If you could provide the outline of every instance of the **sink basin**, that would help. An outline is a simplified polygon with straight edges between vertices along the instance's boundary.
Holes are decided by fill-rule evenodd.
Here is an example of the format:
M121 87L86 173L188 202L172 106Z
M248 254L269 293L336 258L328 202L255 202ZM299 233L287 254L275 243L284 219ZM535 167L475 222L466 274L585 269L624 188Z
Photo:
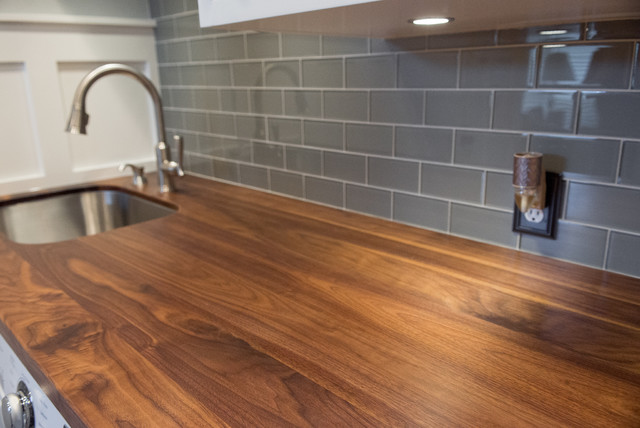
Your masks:
M15 242L25 244L37 244L58 242L101 233L117 228L163 217L174 213L176 208L128 193L119 189L94 187L68 190L48 194L26 197L0 202L0 233Z

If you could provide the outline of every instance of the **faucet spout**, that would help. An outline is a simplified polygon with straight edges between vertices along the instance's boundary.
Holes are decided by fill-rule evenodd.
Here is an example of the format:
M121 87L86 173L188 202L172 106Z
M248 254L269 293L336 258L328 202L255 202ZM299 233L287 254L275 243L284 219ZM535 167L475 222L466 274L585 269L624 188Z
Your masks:
M173 176L183 176L182 163L182 155L183 145L179 144L178 151L180 162L171 161L171 153L166 140L166 136L161 98L153 82L137 70L129 66L122 64L113 63L99 66L86 75L79 84L75 92L70 116L67 124L66 131L75 134L86 134L86 127L90 118L86 111L86 96L89 89L95 82L106 75L115 74L122 74L130 76L143 85L151 97L154 105L156 119L157 133L159 140L156 147L156 153L160 192L170 192L175 190L175 185L173 181Z

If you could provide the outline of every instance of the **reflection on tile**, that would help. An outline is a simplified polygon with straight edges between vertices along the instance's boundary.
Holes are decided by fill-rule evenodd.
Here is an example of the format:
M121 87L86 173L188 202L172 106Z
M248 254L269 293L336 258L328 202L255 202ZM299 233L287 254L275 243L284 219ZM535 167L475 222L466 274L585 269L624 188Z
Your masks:
M302 144L302 124L300 120L294 119L288 119L268 118L269 140L281 142L285 143Z
M343 63L342 59L324 59L320 60L306 60L302 62L303 78L303 86L308 87L336 88L343 87Z
M417 36L415 37L409 37L389 39L381 39L377 38L371 39L371 49L372 53L393 52L400 52L418 50L425 50L426 48L427 36Z
M417 162L371 157L368 160L368 184L375 186L380 187L411 192L417 192L419 187L419 172L420 166Z
M616 174L620 145L618 141L592 138L562 137L543 136L533 135L531 142L531 151L539 152L544 154L543 160L545 169L549 171L560 173L566 178L571 179L614 182Z
M279 38L277 33L254 33L246 35L247 43L247 54L248 58L274 58L279 57Z
M257 113L276 115L281 115L283 112L283 101L282 92L278 90L252 90L250 94L250 103L252 112Z
M451 163L452 151L452 145L453 131L448 129L416 127L396 127L395 156L412 159Z
M636 60L634 64L632 74L633 72L631 89L640 89L640 43L637 42L634 56Z
M421 193L444 198L481 203L481 198L483 176L483 172L481 171L447 166L422 164Z
M332 119L366 121L368 118L368 96L367 92L362 91L324 91L324 117Z
M604 253L607 231L602 229L594 228L582 225L559 221L557 227L556 240L530 235L522 234L521 243L521 249L525 251L546 256L570 261L598 268L602 268L604 257Z
M617 183L631 185L640 186L640 142L625 141L623 147L623 151L620 175Z
M305 197L310 200L338 207L343 207L343 189L344 185L341 182L306 176L305 179Z
M464 88L529 88L534 87L536 55L536 47L516 47L510 48L471 50L463 51L461 55L461 63L460 86Z
M491 113L491 102L492 94L488 91L452 91L444 90L442 91L428 91L426 97L426 114L425 119L427 125L487 128L490 126Z
M301 175L297 174L274 170L270 170L270 182L271 190L275 192L302 198L304 194L303 187L303 178Z
M268 169L266 168L251 166L252 165L239 164L239 173L240 183L253 187L265 189L268 189L269 183L268 173Z
M320 55L320 35L314 35L288 34L282 34L282 40L283 56L287 57L300 56L315 56Z
M397 221L434 230L447 231L448 227L448 202L418 196L395 193L393 200L393 218Z
M509 247L515 247L517 240L517 234L511 231L512 219L512 214L483 208L462 205L453 203L451 209L451 233L471 238L482 241Z
M507 174L488 172L485 194L485 204L488 206L492 206L510 210L513 209L514 203L514 195L512 183L512 174Z
M393 55L385 55L383 56L359 57L346 59L346 86L353 88L391 88L396 86L396 57Z
M638 256L640 253L640 236L620 233L612 231L611 235L607 260L607 269L633 276L640 277L640 263L638 263Z
M223 110L235 112L249 112L249 95L247 90L237 90L231 89L227 90L223 89L220 92L221 103Z
M346 184L346 207L347 209L384 218L391 218L391 192L359 186Z
M608 227L640 233L640 217L636 211L640 205L640 190L601 185L596 185L571 182L569 186L566 210L566 219L597 226Z
M640 38L640 20L636 19L634 20L621 20L609 21L591 22L587 24L586 40L618 39L636 39Z
M275 62L269 62L265 64L265 77L267 86L288 87L296 87L300 86L299 65L299 61L279 61Z
M377 122L391 122L407 124L421 124L423 121L423 93L419 91L372 91L370 95L371 97L371 120Z
M286 147L286 168L290 170L311 174L319 175L322 171L322 151L298 147L290 147Z
M234 86L263 86L262 65L263 64L255 62L256 63L236 63L232 65L233 72Z
M343 136L344 132L342 123L332 122L309 121L305 121L303 126L304 130L304 145L327 148L343 150Z
M575 23L577 24L561 24L549 26L532 27L524 29L510 29L498 31L498 44L504 44L542 43L547 43L565 41L576 41L581 40L583 32L584 24Z
M215 38L217 57L218 59L223 60L242 59L246 57L244 35L233 35L231 36L224 36Z
M322 41L323 55L335 55L358 54L368 53L369 50L367 38L331 36L322 36Z
M457 80L458 52L428 52L426 53L416 53L402 54L398 56L398 86L405 88L456 88Z
M236 120L237 130L237 136L241 138L254 139L266 139L266 129L265 118L260 116L237 116Z
M324 152L324 175L329 177L348 181L365 183L366 158L363 156L331 152Z
M205 136L201 135L199 141L201 153L232 160L247 162L251 162L251 145L249 141L229 138L215 137Z
M253 159L254 163L262 165L282 168L284 165L284 153L283 146L274 144L270 144L255 142L252 143Z
M393 139L392 134L393 129L391 126L373 125L346 124L346 150L350 151L382 155L391 155Z
M188 171L210 177L214 176L213 175L213 162L210 158L202 157L196 155L191 153L186 153L186 158L188 167Z
M576 91L532 91L496 91L494 107L494 129L507 129L527 131L562 132L570 134L573 130L577 97Z
M579 134L613 136L627 138L640 138L640 122L636 114L628 114L628 112L640 112L640 93L628 92L590 92L586 91L582 93L578 130Z
M453 163L508 170L513 169L513 154L516 153L526 151L527 137L525 134L498 133L488 132L463 131L456 132L454 162Z
M496 44L497 32L493 30L488 31L483 31L463 33L454 34L436 35L428 36L428 47L431 49L439 49L465 47L492 46Z
M321 95L321 91L285 91L285 114L288 115L308 117L321 117L322 113Z
M612 43L608 44L584 45L570 45L559 47L543 47L541 54L541 59L539 79L539 87L569 87L592 88L610 88L627 89L629 82L633 47L633 43Z

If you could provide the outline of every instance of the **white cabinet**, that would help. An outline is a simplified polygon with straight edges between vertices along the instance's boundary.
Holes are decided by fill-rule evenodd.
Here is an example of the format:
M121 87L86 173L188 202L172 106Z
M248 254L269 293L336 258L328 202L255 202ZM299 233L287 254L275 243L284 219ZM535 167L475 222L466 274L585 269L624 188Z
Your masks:
M356 1L318 0L198 0L202 26L219 26L230 29L363 36L392 38L432 34L452 33L546 25L594 20L640 18L640 0L404 0ZM427 16L442 16L456 18L452 23L428 28L411 25L408 20Z

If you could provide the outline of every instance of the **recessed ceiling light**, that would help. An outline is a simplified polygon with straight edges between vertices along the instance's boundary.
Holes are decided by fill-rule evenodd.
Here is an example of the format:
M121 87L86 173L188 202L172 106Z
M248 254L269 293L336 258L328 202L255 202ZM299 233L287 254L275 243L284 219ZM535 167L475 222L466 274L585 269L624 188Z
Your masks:
M408 22L412 23L416 25L438 25L448 23L454 20L454 18L436 17L433 17L429 18L425 18L413 19Z
M539 34L542 35L560 35L567 34L568 30L560 29L556 29L554 30L543 30L539 31Z

